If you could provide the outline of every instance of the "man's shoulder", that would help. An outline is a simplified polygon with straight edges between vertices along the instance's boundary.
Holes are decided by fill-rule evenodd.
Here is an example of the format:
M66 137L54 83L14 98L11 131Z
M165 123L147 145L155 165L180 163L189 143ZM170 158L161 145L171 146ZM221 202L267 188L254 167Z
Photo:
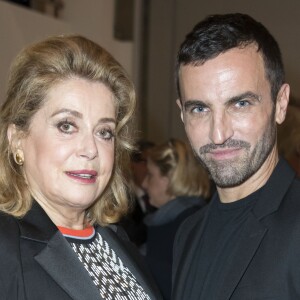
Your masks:
M290 190L295 190L299 191L300 189L300 177L295 177L293 181L292 182L291 187L290 185Z
M197 232L200 227L206 212L209 206L209 204L199 209L200 210L187 217L181 224L176 234L176 239L175 244L185 244L187 239L188 239L191 235L193 239L194 233L195 232Z
M296 177L292 182L287 191L287 192L284 197L284 205L285 207L289 207L293 210L295 214L300 214L300 178L298 178Z
M204 217L206 210L207 212L208 205L206 205L190 215L186 218L182 224L179 229L183 231L188 231L195 227L196 226L200 225Z
M193 214L183 221L178 230L175 239L173 247L173 271L174 269L173 275L177 274L177 269L180 268L179 266L182 261L182 257L184 261L186 254L192 246L196 239L196 235L199 234L202 222L204 218L210 204L208 204L200 209L199 211Z
M300 178L296 177L290 182L290 184L288 188L287 187L286 194L285 193L284 198L288 198L296 200L298 199L300 200L300 182ZM299 204L300 204L300 201L299 201L298 200Z

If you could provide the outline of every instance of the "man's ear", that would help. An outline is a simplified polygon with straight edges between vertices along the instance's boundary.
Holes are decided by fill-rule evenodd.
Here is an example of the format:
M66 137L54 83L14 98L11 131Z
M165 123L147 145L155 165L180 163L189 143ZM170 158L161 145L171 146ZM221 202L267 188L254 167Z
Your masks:
M176 102L181 112L180 113L181 119L184 124L183 115L183 110L182 105L180 99L177 99Z
M285 119L286 114L289 101L290 90L290 86L287 84L283 84L280 89L277 97L276 104L275 121L276 119L277 124L282 124Z

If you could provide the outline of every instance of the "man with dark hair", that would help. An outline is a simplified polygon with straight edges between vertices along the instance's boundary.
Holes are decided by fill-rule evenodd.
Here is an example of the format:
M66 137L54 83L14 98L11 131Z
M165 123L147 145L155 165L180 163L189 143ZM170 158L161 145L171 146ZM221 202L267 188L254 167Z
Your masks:
M247 15L241 14L212 15L195 26L180 47L177 60L177 84L179 98L177 102L181 110L181 116L188 137L195 153L199 160L209 172L217 187L217 192L208 206L188 219L179 230L174 247L173 299L180 300L189 299L217 300L278 299L300 299L300 182L295 177L295 173L283 159L279 158L276 142L277 125L284 121L289 98L289 86L284 80L284 73L280 50L276 41L264 26Z

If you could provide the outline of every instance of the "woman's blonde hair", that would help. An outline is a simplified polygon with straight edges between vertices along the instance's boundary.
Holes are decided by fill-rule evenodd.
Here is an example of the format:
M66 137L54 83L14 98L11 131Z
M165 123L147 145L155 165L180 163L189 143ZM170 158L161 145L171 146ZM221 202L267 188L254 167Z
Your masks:
M148 158L159 168L161 175L165 176L169 178L169 185L167 191L168 194L176 197L181 196L201 196L207 199L210 195L210 181L207 173L195 158L190 147L185 143L177 139L171 139L171 140L163 144L151 148L148 153Z
M128 205L126 194L127 187L122 175L123 169L127 166L129 159L129 153L132 148L132 119L136 102L133 85L123 67L104 49L90 40L81 36L54 36L23 49L16 58L11 68L6 99L1 108L0 117L0 210L17 217L22 216L31 208L32 199L22 173L22 168L14 160L14 153L7 136L8 127L13 123L19 132L28 133L31 121L36 112L43 106L45 98L49 90L58 83L71 78L80 78L90 81L103 83L111 90L115 98L117 126L116 127L114 171L111 180L103 193L87 211L90 223L98 223L103 225L115 222L127 211Z

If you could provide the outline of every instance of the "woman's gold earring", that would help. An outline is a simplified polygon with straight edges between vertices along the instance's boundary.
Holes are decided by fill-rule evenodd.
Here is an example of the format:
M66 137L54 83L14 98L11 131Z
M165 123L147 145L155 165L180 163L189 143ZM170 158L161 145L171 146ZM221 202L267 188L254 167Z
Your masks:
M24 160L18 152L17 152L15 156L15 160L18 165L22 166L24 164Z

